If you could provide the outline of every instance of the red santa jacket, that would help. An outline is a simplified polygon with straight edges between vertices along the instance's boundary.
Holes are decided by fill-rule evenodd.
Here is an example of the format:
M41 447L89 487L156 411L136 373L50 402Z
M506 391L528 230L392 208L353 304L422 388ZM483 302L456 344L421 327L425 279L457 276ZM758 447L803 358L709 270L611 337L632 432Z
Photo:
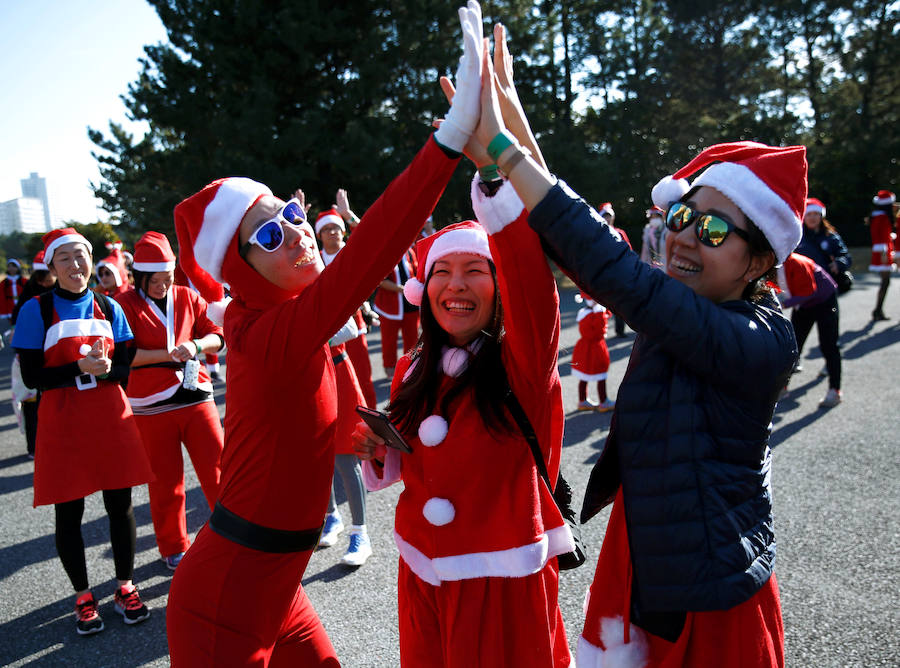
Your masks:
M373 305L374 310L381 316L390 320L402 320L404 315L404 304L403 293L390 291L380 287L376 292ZM417 259L414 249L409 248L400 260L405 270L407 280L415 275L417 270ZM385 279L393 282L402 287L405 281L401 278L399 266L395 266L391 274L387 275Z
M365 214L338 257L298 296L269 305L245 302L237 281L231 281L235 299L226 311L225 336L229 349L226 394L225 440L219 501L229 510L254 523L282 530L304 530L320 526L326 513L333 476L337 403L334 368L327 340L342 327L415 239L421 226L437 202L458 163L430 139L408 167L389 186ZM228 251L227 264L237 253L234 241Z
M869 270L880 272L892 271L894 267L894 244L895 236L891 219L884 211L879 210L872 213L870 221L870 230L872 241L872 255Z
M212 333L222 335L222 329L209 320L206 314L207 306L205 300L189 288L174 284L170 289L165 313L153 302L134 289L117 296L117 300L122 307L134 335L133 343L137 348L149 350L166 348L171 351L178 345L188 340L201 338ZM145 368L132 367L126 394L133 408L146 407L172 397L181 385L183 378L182 371L174 368L154 367ZM198 388L211 393L213 389L205 364L200 366Z
M580 337L573 350L571 366L573 375L581 381L592 382L606 379L610 361L608 348L605 339L609 316L609 311L601 305L589 300L586 306L579 310L576 319L578 323Z
M437 586L443 581L487 577L522 577L539 571L552 556L572 550L572 537L534 463L526 440L515 426L500 436L487 433L471 392L462 394L451 415L432 415L423 421L416 436L410 439L411 455L389 450L382 475L368 462L364 462L364 477L370 489L384 487L401 478L405 484L396 507L395 538L402 559L421 580ZM536 235L528 228L527 215L511 186L503 186L492 202L475 191L476 212L488 232L504 310L506 332L502 344L502 357L511 387L535 430L552 481L558 475L564 420L560 383L556 365L559 333L558 299L555 283ZM445 375L459 372L457 356L468 356L457 348L449 348L442 359ZM399 360L392 395L399 389L410 368L409 354ZM452 381L445 379L439 397Z
M27 281L20 275L13 277L7 276L0 284L0 316L8 316L12 313L18 298L21 295Z

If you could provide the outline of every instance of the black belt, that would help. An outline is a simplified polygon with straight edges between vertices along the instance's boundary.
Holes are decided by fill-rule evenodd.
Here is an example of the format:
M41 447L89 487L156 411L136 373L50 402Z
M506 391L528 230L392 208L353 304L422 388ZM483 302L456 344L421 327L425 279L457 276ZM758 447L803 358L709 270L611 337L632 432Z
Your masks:
M75 387L77 384L76 376L72 378L52 385L44 385L39 388L41 392L48 391L48 390ZM103 382L118 382L116 381L111 381L107 378L103 378L95 377L96 382L98 385ZM80 374L80 377L84 378L90 376L87 374Z
M348 355L347 355L346 351L336 355L332 356L332 361L335 366L341 363L347 359Z
M245 547L269 553L289 553L313 550L318 544L322 526L312 529L296 531L275 529L253 523L233 513L217 502L209 521L210 528L222 537Z

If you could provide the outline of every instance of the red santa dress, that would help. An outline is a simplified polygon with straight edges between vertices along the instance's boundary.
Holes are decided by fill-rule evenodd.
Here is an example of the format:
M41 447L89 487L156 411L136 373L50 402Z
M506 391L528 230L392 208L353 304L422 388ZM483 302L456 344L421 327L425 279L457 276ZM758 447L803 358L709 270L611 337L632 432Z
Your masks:
M584 307L580 309L576 317L580 336L573 350L571 366L573 375L581 381L594 382L606 379L610 364L609 350L606 341L607 324L609 317L609 311L603 306L587 298Z
M375 295L373 307L380 317L383 365L386 370L396 368L398 333L402 336L403 351L411 350L418 338L419 315L418 309L407 303L402 292L394 292L380 286ZM418 264L415 252L411 247L403 256L401 260L385 278L402 287L408 278L416 274Z
M402 479L404 486L396 508L394 537L401 556L398 585L401 660L402 666L458 668L473 666L569 666L570 656L558 603L558 568L554 556L573 549L572 536L537 469L525 438L515 426L501 435L488 433L469 389L456 400L448 415L433 414L422 422L417 434L408 439L412 454L389 450L382 470L366 460L363 473L369 489L379 489ZM555 480L559 469L564 419L560 383L556 365L559 333L558 299L555 283L536 235L528 228L527 215L511 186L504 186L493 199L486 199L473 185L473 206L489 234L490 252L495 263L505 321L502 358L512 390L530 420L544 455L550 479ZM442 356L443 378L436 405L463 369L469 352L449 347ZM391 393L400 389L411 368L409 353L399 362Z
M0 283L0 317L9 317L12 313L18 298L22 293L27 281L20 275L8 276Z
M876 272L892 272L896 267L894 263L894 248L895 236L893 222L888 214L879 209L872 212L870 220L870 231L872 242L872 255L869 270Z
M415 238L425 218L430 214L458 163L431 139L365 214L341 254L300 294L287 293L264 279L239 256L239 235L233 234L225 252L221 275L230 285L234 299L225 313L225 335L229 358L221 487L218 505L259 534L291 537L301 532L316 539L308 550L268 551L240 544L207 525L202 529L176 571L169 595L167 626L171 660L174 667L206 665L251 666L339 666L332 646L300 583L327 511L333 475L337 403L334 367L327 342L375 288ZM182 258L194 238L189 227L193 204L190 198L175 208ZM220 203L213 199L207 214Z

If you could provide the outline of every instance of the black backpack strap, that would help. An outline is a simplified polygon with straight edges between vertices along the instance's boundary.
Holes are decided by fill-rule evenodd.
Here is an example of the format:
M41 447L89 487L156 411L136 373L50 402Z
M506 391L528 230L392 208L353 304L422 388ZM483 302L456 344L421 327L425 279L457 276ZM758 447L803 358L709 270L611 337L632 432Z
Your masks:
M539 445L536 435L530 422L524 410L510 387L504 400L509 411L530 447L538 471L550 490L553 491L555 487L550 481L544 458Z
M94 292L94 298L98 305L106 320L112 325L113 319L113 310L108 297L100 293Z

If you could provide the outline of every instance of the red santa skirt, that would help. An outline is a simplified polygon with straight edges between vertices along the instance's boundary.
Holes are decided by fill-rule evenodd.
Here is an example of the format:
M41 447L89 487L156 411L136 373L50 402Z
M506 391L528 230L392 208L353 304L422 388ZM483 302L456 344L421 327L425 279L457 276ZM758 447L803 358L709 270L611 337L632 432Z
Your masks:
M571 364L572 368L572 375L582 381L592 382L606 379L610 364L610 358L608 348L604 339L596 339L580 338L577 342L573 351Z
M354 368L349 356L344 352L344 359L335 365L336 390L338 399L337 422L334 440L335 454L354 454L353 445L350 437L356 425L360 419L355 410L358 405L366 405Z
M629 623L632 574L621 488L613 507L587 604L584 628L578 643L576 662L579 668L615 667L620 668L663 668L725 666L752 666L756 668L784 668L784 637L779 595L774 574L756 594L744 603L724 611L688 612L681 635L674 643L649 633Z
M34 506L60 503L85 497L97 491L125 488L147 483L153 479L150 464L144 449L130 406L120 385L112 382L99 382L97 387L83 391L73 387L47 390L42 395L38 415L39 428L37 435L34 483Z

